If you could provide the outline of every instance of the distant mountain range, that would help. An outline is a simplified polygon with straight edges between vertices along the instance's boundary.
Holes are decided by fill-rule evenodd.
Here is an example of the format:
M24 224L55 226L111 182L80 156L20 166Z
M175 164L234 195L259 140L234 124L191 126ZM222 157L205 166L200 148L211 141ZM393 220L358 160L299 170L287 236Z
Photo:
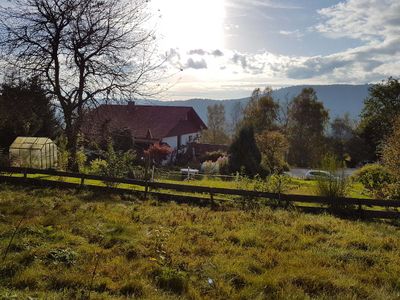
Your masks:
M368 89L370 85L367 84L363 85L304 85L287 87L279 89L273 91L274 98L278 101L286 101L286 99L290 99L299 94L304 87L311 87L315 89L318 99L323 102L325 107L329 110L331 120L336 117L349 113L352 118L357 119L363 107L363 103L368 94ZM236 103L240 102L243 108L245 107L250 98L246 98L226 100L204 99L176 100L171 101L149 100L137 100L137 104L176 106L188 106L193 107L206 124L207 122L207 109L208 105L221 104L225 105L226 118L228 122L231 120L232 111Z

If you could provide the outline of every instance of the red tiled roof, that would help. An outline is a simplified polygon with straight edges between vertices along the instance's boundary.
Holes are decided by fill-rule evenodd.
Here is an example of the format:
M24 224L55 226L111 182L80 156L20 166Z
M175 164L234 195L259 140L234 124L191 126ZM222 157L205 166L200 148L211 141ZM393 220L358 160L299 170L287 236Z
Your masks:
M111 128L120 129L125 128L129 129L134 137L139 138L146 138L150 137L156 139L161 139L166 137L194 133L206 128L206 126L197 114L192 107L166 106L157 106L129 104L127 105L102 105L90 112L82 129L84 134L94 134L100 130L101 125L107 122Z

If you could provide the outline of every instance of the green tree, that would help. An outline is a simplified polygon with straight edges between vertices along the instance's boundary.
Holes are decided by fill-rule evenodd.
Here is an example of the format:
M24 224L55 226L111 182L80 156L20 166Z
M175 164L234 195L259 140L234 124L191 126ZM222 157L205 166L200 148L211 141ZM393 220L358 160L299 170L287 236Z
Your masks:
M53 139L60 133L60 128L55 116L55 112L50 99L46 93L39 78L35 77L24 80L17 79L11 74L1 86L0 94L0 147L8 148L13 141L18 136L42 136L49 137Z
M225 110L224 105L220 104L216 104L207 107L208 123L207 125L208 129L202 132L202 142L206 143L215 144L225 144L229 143L229 137L226 131L226 126L227 128L225 117Z
M354 140L356 126L354 121L350 117L348 113L341 117L336 117L330 125L331 128L329 138L329 143L332 151L339 159L344 160L351 162L352 158L349 153L349 143Z
M382 159L385 165L394 176L400 186L400 117L399 115L394 123L392 133L386 140L383 145L382 150Z
M289 163L301 167L309 167L318 164L324 151L325 141L324 131L329 118L329 113L324 107L323 103L319 101L313 88L304 88L300 94L294 98L291 107L289 114L288 132L289 146Z
M261 164L264 170L269 173L280 173L287 168L287 164L285 159L287 151L289 146L287 138L279 131L267 131L267 130L256 136L257 144L261 152L262 156L262 160Z
M229 168L230 172L244 172L244 174L250 176L254 176L261 171L260 165L261 161L261 154L256 143L254 132L254 128L245 126L240 129L238 135L234 139L230 147L228 152L229 156Z
M365 139L369 147L370 159L376 159L379 155L379 149L380 145L392 132L392 126L395 119L400 113L400 83L398 79L390 77L384 82L373 85L369 90L369 95L364 102L364 108L361 114L361 118L360 129L362 137Z
M279 104L275 102L272 96L272 89L267 88L263 91L258 88L253 91L250 101L244 110L244 114L242 122L243 126L252 126L257 135L265 130L276 130L279 111Z

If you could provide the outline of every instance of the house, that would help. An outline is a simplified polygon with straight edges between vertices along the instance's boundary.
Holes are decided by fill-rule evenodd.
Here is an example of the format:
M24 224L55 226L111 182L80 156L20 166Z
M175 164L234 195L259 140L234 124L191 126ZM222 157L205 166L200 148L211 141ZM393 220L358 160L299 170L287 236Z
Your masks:
M150 145L158 142L167 144L175 150L192 142L198 139L202 130L206 129L207 127L192 107L139 105L132 101L125 105L101 105L89 113L82 127L82 132L86 138L96 141L103 135L105 126L109 131L120 130L128 130L131 134L135 144Z

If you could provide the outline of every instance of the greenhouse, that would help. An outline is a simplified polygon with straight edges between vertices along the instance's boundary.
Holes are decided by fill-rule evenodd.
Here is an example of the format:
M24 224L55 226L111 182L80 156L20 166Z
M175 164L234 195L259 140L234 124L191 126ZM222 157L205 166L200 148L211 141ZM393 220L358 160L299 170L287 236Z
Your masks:
M44 169L55 168L57 165L57 147L54 142L50 139L45 137L17 137L10 147L9 154L11 166L16 167L34 168L39 169Z

